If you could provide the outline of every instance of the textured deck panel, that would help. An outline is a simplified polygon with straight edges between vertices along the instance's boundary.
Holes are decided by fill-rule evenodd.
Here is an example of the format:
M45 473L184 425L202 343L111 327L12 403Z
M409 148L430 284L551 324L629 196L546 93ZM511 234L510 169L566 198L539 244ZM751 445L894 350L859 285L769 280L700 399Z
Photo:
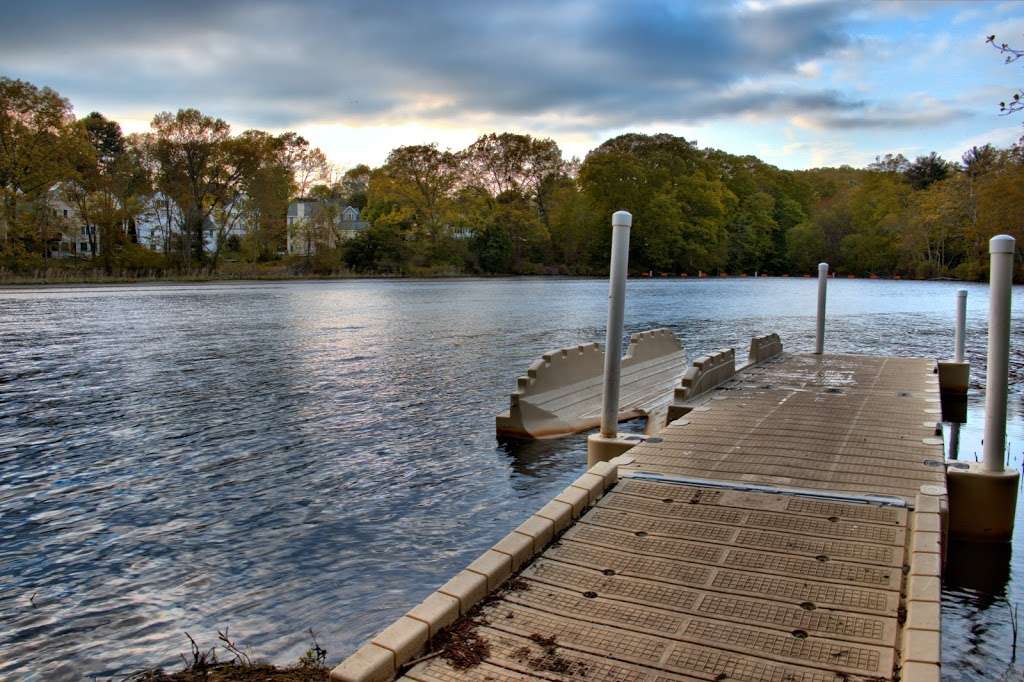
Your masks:
M490 649L487 661L478 666L462 670L456 670L442 660L436 658L418 665L407 673L406 678L423 682L451 682L455 680L468 680L478 682L504 682L508 680L539 679L576 679L591 682L670 682L700 679L649 668L623 661L590 654L564 646L544 647L528 636L523 636L522 631L510 628L500 629L486 626L479 629L479 634L487 640ZM502 617L490 612L491 617Z
M633 461L619 467L620 480L521 571L514 588L501 591L474 614L477 634L488 643L483 664L459 670L442 657L429 658L405 671L406 677L423 682L524 679L652 682L688 679L813 682L898 679L906 633L902 624L914 590L910 587L920 556L916 550L922 515L911 511L922 485L945 486L941 440L935 438L939 393L930 360L845 356L784 356L740 372L736 379L708 393L690 414L627 454Z
M834 355L785 356L745 370L730 382L713 391L694 410L662 431L660 442L649 442L629 450L634 462L623 469L727 481L780 485L816 490L894 495L912 501L922 484L945 484L942 442L935 434L935 424L940 418L939 388L933 360Z
M907 526L907 509L771 493L722 490L702 486L623 479L520 574L521 589L507 591L480 611L478 634L488 641L487 667L459 671L439 657L417 665L407 675L413 680L545 678L587 680L729 679L740 680L824 680L892 679L896 657ZM535 642L546 640L555 644L544 651ZM761 532L757 523L776 529ZM554 655L557 666L543 662ZM821 534L826 528L836 539Z

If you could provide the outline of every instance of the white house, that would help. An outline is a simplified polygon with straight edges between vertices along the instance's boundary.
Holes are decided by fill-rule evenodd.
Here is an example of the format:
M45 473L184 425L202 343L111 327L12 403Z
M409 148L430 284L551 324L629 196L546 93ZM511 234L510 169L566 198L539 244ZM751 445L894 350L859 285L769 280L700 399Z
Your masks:
M369 223L361 218L359 209L349 205L342 205L340 201L309 198L299 198L289 203L287 215L287 250L289 254L312 255L318 247L335 248L339 242L352 238L369 228ZM315 219L329 208L336 211L332 225L325 225Z
M136 235L140 244L155 251L163 252L169 249L173 236L180 234L184 219L180 209L172 198L160 192L156 192L148 198L145 209L136 217ZM243 218L233 221L230 225L222 226L212 219L207 217L204 226L204 249L209 253L215 252L219 235L226 239L232 236L242 237L250 231L250 224Z
M152 195L146 200L144 209L135 217L136 234L138 243L154 251L163 252L169 248L171 235L177 233L182 220L181 213L173 199L162 193L158 192Z
M91 258L101 253L100 234L94 225L86 225L77 208L64 198L63 187L59 184L51 188L44 202L52 221L51 234L48 245L49 255L54 258ZM135 232L139 244L158 252L164 252L170 247L172 236L180 234L183 216L175 201L163 193L157 192L146 198L144 209L134 218ZM221 226L213 219L207 218L204 227L204 249L210 253L216 251L217 239L246 235L250 228L244 216L231 211L230 206L223 219L231 221L229 225ZM128 233L130 227L126 224L123 229Z
M463 226L446 225L446 233L453 239L458 240L468 240L473 238L477 234L474 228Z
M53 215L56 227L56 235L49 243L49 255L53 258L92 258L100 253L100 236L95 226L85 224L76 208L62 197L60 185L50 190L46 203Z

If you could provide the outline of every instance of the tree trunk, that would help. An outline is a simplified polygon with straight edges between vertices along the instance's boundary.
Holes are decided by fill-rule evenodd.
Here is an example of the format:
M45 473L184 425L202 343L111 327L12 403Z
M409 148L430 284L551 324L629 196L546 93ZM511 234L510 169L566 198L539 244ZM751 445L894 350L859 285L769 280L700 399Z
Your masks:
M90 252L90 257L94 258L98 256L98 246L97 242L98 228L96 225L90 225L86 224L86 231Z
M7 193L5 197L4 206L5 214L4 219L0 225L0 241L6 243L9 238L9 231L14 227L16 218L17 208L17 204L16 197L11 193Z
M201 264L205 261L205 247L203 229L203 221L201 217L197 217L192 226L192 254L198 263Z
M226 238L223 234L218 233L216 239L213 253L211 257L208 269L208 274L213 275L217 268L222 245Z

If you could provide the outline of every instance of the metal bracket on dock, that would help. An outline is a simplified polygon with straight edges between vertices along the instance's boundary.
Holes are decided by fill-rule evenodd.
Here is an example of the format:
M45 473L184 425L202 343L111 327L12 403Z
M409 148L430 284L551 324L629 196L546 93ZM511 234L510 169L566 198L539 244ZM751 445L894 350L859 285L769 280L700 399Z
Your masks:
M733 482L646 472L620 471L620 478L627 478L665 483L723 489L744 492L754 492L786 495L862 504L870 504L901 508L909 506L904 499L892 496L865 494L850 494L757 484Z

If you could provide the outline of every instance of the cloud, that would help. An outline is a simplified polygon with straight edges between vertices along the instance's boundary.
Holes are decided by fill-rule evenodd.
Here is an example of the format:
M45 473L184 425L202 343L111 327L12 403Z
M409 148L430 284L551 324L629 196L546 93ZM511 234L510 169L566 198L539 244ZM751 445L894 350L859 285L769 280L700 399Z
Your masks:
M957 13L952 20L952 24L959 24L971 22L981 18L984 18L986 14L985 8L968 8Z
M890 130L913 129L943 126L951 123L968 119L974 116L974 112L925 95L906 98L901 102L876 105L852 107L845 111L827 111L795 114L790 120L793 124L804 129L841 131L881 129Z
M820 62L811 60L797 65L796 70L800 75L810 79L819 78L822 74L822 67Z
M486 116L544 121L556 112L567 129L604 128L653 121L695 121L723 114L845 108L842 96L832 91L791 87L756 89L760 80L808 75L808 65L849 43L843 24L849 10L840 2L779 2L732 5L688 6L664 0L569 2L554 5L543 0L499 4L462 0L440 4L394 0L331 2L324 0L145 3L103 0L86 4L69 0L10 7L0 28L0 62L8 73L54 86L77 101L96 92L126 108L196 106L251 125L282 126L331 121L396 125L409 120L464 120ZM755 99L737 93L743 90L757 94Z
M676 0L519 0L515 2L374 0L193 0L140 2L136 0L51 0L45 3L13 3L0 26L0 73L53 87L72 100L79 114L96 109L123 120L128 130L143 130L154 112L192 106L229 120L235 128L295 129L343 163L382 161L388 150L400 144L434 141L459 148L486 130L513 130L554 137L569 154L582 154L609 136L630 130L697 132L698 140L742 154L756 149L780 164L863 162L861 149L892 149L903 139L925 137L937 150L986 129L984 117L1017 79L1018 71L1004 66L979 34L981 23L1006 36L1022 34L1020 4L988 5L979 17L976 3L876 3L839 0L728 0L716 3Z
M845 165L860 167L866 166L872 159L872 155L851 144L835 141L811 146L809 156L809 167L818 168Z
M942 151L940 155L951 160L958 160L964 152L975 146L983 146L987 144L992 144L997 147L1009 147L1024 137L1024 129L1019 125L1013 125L994 128L978 134L959 140Z

